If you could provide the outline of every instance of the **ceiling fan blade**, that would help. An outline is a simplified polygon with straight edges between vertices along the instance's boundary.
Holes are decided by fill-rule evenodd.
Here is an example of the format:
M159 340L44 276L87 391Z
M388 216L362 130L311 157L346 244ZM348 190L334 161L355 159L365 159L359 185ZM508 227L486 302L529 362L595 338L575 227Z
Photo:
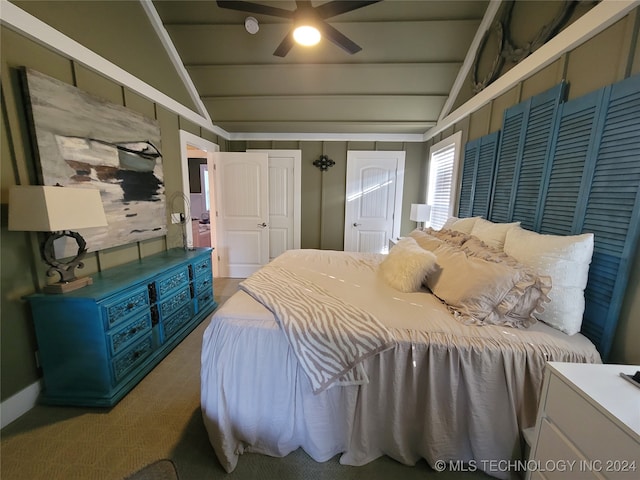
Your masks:
M280 57L285 57L290 50L294 46L295 42L293 38L293 30L289 31L280 44L276 49L272 55Z
M217 0L217 5L221 8L229 9L251 13L269 15L284 18L293 18L294 11L292 11L260 4L238 0Z
M380 2L382 0L335 0L323 4L314 8L320 18L325 19L361 8L373 4Z
M335 44L350 54L354 54L363 49L354 42L330 25L325 22L319 22L318 27L321 32L322 36L328 39Z

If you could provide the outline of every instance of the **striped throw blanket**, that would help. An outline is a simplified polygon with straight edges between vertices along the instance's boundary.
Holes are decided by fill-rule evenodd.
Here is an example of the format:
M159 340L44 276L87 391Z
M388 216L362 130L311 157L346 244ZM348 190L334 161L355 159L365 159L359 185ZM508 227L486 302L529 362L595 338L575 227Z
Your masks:
M381 352L396 345L390 333L373 315L338 298L319 286L282 267L267 265L239 284L240 288L261 303L273 313L301 366L310 379L315 394L335 385L350 385L367 383L368 379L361 362L368 357Z

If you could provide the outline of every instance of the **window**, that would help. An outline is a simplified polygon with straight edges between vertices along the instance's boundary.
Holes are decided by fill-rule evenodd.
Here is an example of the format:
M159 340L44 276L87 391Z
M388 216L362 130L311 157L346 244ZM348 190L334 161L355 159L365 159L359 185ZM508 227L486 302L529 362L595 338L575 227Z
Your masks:
M457 175L460 156L462 132L458 132L453 135L437 143L430 148L427 198L427 202L431 207L431 220L429 225L438 230L453 213L457 191Z

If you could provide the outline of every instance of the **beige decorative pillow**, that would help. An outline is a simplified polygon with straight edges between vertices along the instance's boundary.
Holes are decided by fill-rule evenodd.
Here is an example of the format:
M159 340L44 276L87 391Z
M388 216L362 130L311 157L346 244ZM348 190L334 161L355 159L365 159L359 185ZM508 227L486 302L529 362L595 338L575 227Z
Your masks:
M436 256L431 252L426 250L419 246L413 238L409 237L405 237L399 241L389 252L386 258L381 262L379 267L384 279L389 285L398 290L405 293L415 292L420 290L424 278L437 267Z
M473 225L470 234L478 238L488 245L488 246L502 250L507 232L512 228L520 225L520 222L506 223L496 223L480 218Z
M425 232L445 242L453 245L460 246L472 237L468 234L460 231L454 230L445 229L435 230L428 228Z
M572 335L580 331L585 307L584 292L588 278L588 273L594 246L594 235L590 233L568 236L540 234L517 227L508 231L503 251L533 269L539 274L551 277L553 286L549 294L550 302L542 313L536 314L538 319L565 333Z
M414 230L408 235L416 241L418 245L424 249L432 252L439 246L443 243L443 241L428 233L424 231L418 230Z
M440 230L448 229L446 230L453 230L469 234L471 231L476 221L482 217L476 217L462 218L454 217L450 217L445 223Z
M542 310L544 302L548 301L547 294L551 288L548 281L535 275L531 270L511 259L496 257L489 260L465 253L464 248L458 248L452 245L443 244L434 251L438 261L438 267L426 277L426 283L433 293L446 303L450 311L459 319L467 324L483 325L488 324L499 324L522 328L536 323L533 313Z

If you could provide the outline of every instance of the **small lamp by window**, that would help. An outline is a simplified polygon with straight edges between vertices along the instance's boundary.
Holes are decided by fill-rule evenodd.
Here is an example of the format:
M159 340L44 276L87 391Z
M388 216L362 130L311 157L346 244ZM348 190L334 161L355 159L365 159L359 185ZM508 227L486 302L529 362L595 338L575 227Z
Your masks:
M411 207L410 220L417 222L419 224L418 227L422 231L424 228L424 223L429 221L431 212L431 206L427 204L412 204Z
M84 267L82 260L87 252L85 239L77 232L72 230L95 227L108 226L99 190L91 188L78 188L54 186L17 186L10 189L9 196L8 229L16 231L50 232L41 246L42 259L50 266L47 272L48 276L60 275L60 282L44 287L45 293L63 293L83 287L92 283L91 277L75 278L75 269ZM54 241L65 236L74 238L78 246L77 256L67 262L62 262L55 259Z

